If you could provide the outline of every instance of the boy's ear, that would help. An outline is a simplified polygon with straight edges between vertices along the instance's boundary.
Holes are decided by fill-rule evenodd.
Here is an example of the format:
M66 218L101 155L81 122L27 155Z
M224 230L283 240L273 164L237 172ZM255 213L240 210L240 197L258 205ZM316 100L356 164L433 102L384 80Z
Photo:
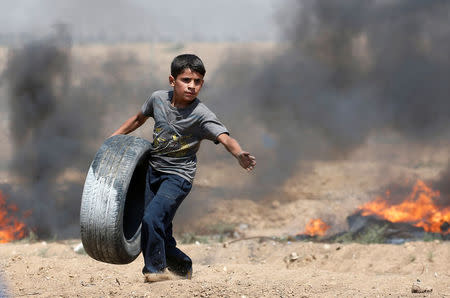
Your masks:
M169 77L169 82L172 87L174 87L175 83L175 79L171 74Z

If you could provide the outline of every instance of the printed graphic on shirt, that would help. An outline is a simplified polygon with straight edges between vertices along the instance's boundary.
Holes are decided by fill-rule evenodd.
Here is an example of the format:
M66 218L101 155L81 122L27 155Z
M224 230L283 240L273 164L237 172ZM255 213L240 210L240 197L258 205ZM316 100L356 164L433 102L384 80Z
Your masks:
M189 134L181 136L177 135L174 131L169 129L165 130L159 127L154 129L153 147L152 152L157 154L172 157L182 157L187 156L192 154L192 149L196 152L195 147L198 142L193 136L192 134Z

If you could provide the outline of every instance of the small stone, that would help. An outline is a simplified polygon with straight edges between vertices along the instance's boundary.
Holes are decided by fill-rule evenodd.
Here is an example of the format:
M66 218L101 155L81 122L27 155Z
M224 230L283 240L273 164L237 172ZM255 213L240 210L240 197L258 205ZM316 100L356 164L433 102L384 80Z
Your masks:
M200 244L200 242L199 241L195 241L195 245L199 246Z
M331 246L328 244L324 244L323 248L326 250L329 250Z
M292 252L289 256L289 260L292 262L298 259L299 257L296 252Z
M280 202L278 200L274 200L273 202L272 200L272 207L274 208L278 208L280 206Z

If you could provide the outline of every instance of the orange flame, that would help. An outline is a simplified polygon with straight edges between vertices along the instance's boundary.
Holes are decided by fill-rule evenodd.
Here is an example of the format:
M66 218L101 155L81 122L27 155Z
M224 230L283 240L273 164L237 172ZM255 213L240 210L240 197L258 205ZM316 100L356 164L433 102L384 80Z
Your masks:
M316 219L311 219L307 225L306 226L304 234L311 236L324 236L326 232L330 227L324 222L320 219L318 218Z
M444 223L450 223L450 207L439 207L435 205L433 199L440 196L440 192L433 190L422 181L421 180L417 180L410 194L406 197L404 201L398 204L394 205L389 204L388 200L382 197L377 197L372 201L365 204L359 207L363 216L374 215L386 220L393 222L405 222L413 224L414 226L421 227L427 232L441 233L448 234L450 231L442 231L441 228ZM385 195L389 198L391 192L388 191Z
M18 209L16 205L7 205L5 200L1 191L0 192L0 243L6 243L11 241L20 239L26 236L26 227L25 223L19 220L12 215L7 213L15 213Z

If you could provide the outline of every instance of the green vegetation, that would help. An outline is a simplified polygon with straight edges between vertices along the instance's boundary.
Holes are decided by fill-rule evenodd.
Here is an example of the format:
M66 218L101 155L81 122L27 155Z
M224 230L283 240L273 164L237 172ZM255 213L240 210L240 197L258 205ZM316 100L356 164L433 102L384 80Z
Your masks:
M433 252L431 251L429 251L427 258L427 259L431 264L434 260L433 259Z
M180 243L185 244L191 244L196 242L203 243L207 243L210 241L208 241L210 237L206 236L202 236L196 235L193 233L183 233L178 239Z
M184 244L188 244L197 242L201 243L218 242L224 242L228 238L233 237L236 229L237 224L231 223L220 222L215 224L210 227L205 231L205 235L197 235L193 233L184 233L178 237L179 241Z
M231 223L220 222L218 223L213 225L208 229L208 233L212 234L216 234L231 235L233 234L236 228L237 224Z
M437 233L425 233L423 240L423 241L428 242L436 240L442 240L442 235Z
M381 225L372 225L363 231L359 233L345 232L347 233L342 234L331 240L331 242L345 243L354 242L364 244L382 243L386 243L385 232L387 228L387 225L379 226Z
M169 46L167 49L168 52L179 52L184 49L185 45L182 43L176 43L174 44Z

